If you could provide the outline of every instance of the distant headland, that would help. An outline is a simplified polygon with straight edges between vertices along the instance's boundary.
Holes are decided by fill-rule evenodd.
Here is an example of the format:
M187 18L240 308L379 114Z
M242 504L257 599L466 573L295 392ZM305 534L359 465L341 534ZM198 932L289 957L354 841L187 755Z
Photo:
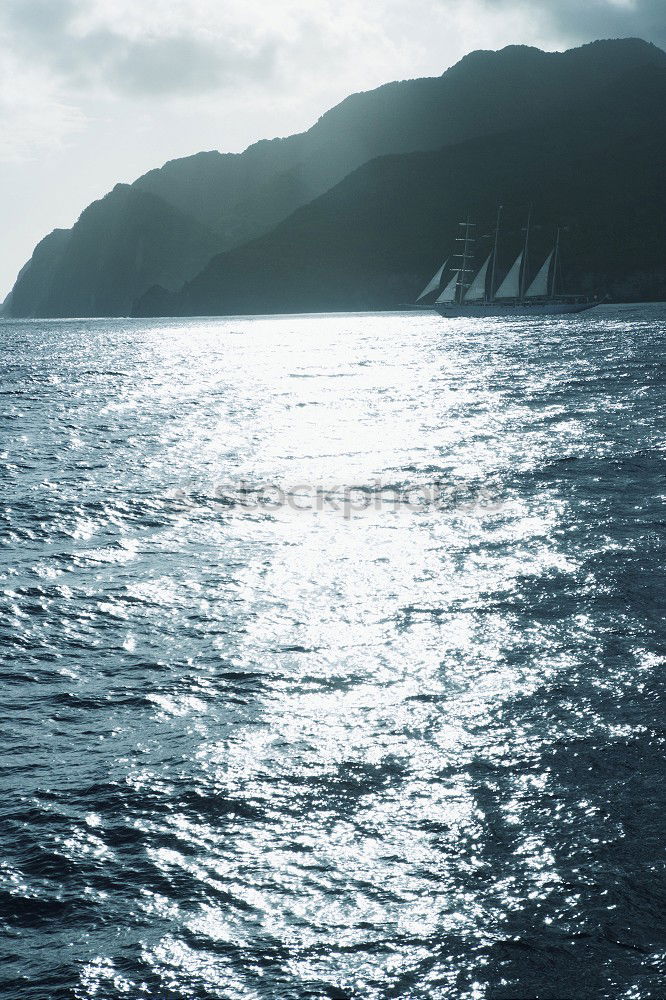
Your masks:
M460 218L470 212L489 231L498 203L504 204L510 243L512 224L517 238L526 203L534 205L535 240L550 241L555 226L563 227L563 279L577 282L571 291L591 295L600 290L622 300L666 299L666 52L639 39L599 41L558 54L522 46L471 53L439 77L397 82L348 98L325 114L306 133L256 143L240 154L205 152L167 163L88 206L71 230L55 230L38 244L3 307L6 317L241 314L356 309L390 309L413 299L451 241Z

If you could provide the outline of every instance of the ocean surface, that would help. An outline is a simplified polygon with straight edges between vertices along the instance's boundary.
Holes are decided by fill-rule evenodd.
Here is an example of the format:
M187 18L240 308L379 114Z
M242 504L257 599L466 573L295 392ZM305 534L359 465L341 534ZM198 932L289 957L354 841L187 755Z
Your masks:
M666 306L631 306L543 320L444 320L428 314L369 314L158 321L30 321L1 323L0 868L0 996L5 1000L230 1000L596 998L636 1000L666 997L666 805L664 715L664 377Z

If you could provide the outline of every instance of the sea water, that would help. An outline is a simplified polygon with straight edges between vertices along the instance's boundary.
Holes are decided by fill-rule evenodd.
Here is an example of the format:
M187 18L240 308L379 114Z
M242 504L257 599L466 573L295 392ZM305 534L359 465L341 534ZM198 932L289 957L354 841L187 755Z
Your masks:
M663 620L664 306L608 307L577 316L531 320L443 320L431 314L370 314L156 321L98 320L0 323L2 795L0 801L0 993L5 1000L235 999L663 998L666 949Z

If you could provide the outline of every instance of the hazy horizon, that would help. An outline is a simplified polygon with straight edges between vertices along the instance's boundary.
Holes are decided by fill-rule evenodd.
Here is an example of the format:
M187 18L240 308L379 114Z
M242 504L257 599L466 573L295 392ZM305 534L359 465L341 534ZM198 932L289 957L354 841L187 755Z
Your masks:
M407 12L393 0L383 0L369 11L350 1L334 6L325 0L313 5L291 0L267 11L261 3L233 5L222 13L211 0L190 0L178 5L104 0L6 0L0 12L0 139L1 217L5 235L0 252L0 302L6 295L37 242L55 228L70 228L86 206L120 182L129 182L165 161L209 149L237 153L255 141L307 130L323 113L350 94L398 79L439 75L470 51L523 43L556 52L604 37L640 37L664 47L666 35L657 0L641 0L631 6L606 0L585 11L571 1L542 4L537 12L518 0L421 0Z

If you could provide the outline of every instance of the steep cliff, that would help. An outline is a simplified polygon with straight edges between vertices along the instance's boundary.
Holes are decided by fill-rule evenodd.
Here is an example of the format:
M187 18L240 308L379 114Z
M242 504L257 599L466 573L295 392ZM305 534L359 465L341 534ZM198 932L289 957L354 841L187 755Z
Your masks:
M196 220L186 216L153 194L118 184L108 195L87 207L72 230L56 230L38 245L29 264L19 277L11 295L8 312L14 316L101 316L128 315L137 296L152 284L157 283L166 288L178 288L185 274L194 275L220 247L219 237Z

